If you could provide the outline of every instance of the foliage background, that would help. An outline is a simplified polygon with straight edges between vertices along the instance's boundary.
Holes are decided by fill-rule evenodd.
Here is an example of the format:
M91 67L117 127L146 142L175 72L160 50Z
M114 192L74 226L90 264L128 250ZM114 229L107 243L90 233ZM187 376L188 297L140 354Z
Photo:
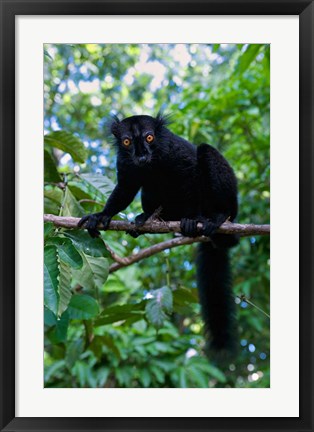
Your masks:
M237 304L240 337L238 357L229 362L218 362L205 356L194 269L195 246L188 246L175 248L108 275L109 266L112 262L102 240L123 257L171 236L169 235L144 235L135 240L123 233L105 232L98 241L91 241L85 232L55 229L51 224L45 224L45 387L270 387L269 356L269 318L254 305L269 315L269 237L245 237L232 252L235 300ZM154 116L160 109L172 115L171 130L197 144L206 142L218 148L230 162L238 177L240 210L237 221L244 223L269 224L269 145L270 45L198 44L137 45L115 44L49 45L44 49L45 155L45 213L77 216L101 210L115 182L115 156L107 131L112 113L122 117L143 113ZM139 196L128 209L116 217L133 219L141 211ZM157 293L162 296L162 304L156 302Z

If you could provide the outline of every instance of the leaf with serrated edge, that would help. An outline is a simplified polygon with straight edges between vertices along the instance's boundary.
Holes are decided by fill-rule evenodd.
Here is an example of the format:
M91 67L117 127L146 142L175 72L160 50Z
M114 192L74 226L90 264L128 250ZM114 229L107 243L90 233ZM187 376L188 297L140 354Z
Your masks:
M70 287L71 287L71 268L61 260L59 258L59 272L60 270L59 279L59 284L58 288L59 296L58 315L61 316L62 314L67 308L69 304L72 294Z
M57 251L56 247L51 245L44 248L44 303L48 309L50 309L56 316L58 312L58 303L59 299L58 290L58 284L59 270L57 258Z
M83 261L82 257L75 247L70 239L63 237L58 236L48 239L47 244L54 244L58 248L58 252L60 260L67 264L74 269L78 269L82 267Z
M108 260L102 257L97 257L97 258L86 255L82 253L83 263L83 267L79 270L74 270L73 275L74 279L78 282L79 285L87 289L101 288L105 282L108 276L109 271L109 267Z
M164 322L167 317L166 312L171 314L172 310L173 300L172 295L172 291L167 287L162 287L162 288L152 291L151 294L153 297L147 303L146 308L146 312L148 320L157 328L161 328L163 326Z

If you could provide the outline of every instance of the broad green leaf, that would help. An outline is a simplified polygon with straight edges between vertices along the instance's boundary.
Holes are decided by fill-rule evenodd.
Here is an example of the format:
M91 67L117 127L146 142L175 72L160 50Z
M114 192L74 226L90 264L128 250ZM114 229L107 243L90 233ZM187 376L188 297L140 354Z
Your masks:
M63 196L63 193L61 189L57 187L50 188L52 187L50 186L49 186L44 189L44 196L49 199L60 205L61 205Z
M50 214L59 215L60 207L61 206L57 204L53 201L45 197L44 200L44 213L46 214Z
M145 308L146 301L142 301L140 302L135 304L117 305L109 307L108 307L101 313L100 317L117 314L134 312L143 311Z
M52 344L57 344L63 342L65 342L67 338L67 334L69 323L69 315L67 311L63 313L59 319L57 319L56 325L49 329L47 335Z
M54 232L55 228L53 223L51 222L45 222L44 225L44 239L47 240Z
M130 323L143 319L143 314L146 302L142 300L142 302L136 304L120 305L109 307L104 310L96 321L94 326L100 326L114 323L120 321L126 321L126 320Z
M199 368L203 370L204 372L208 372L210 376L216 379L220 382L222 383L226 383L226 378L224 374L221 370L214 366L210 363L208 363L204 365L199 365Z
M45 144L51 147L55 147L65 152L70 154L75 162L84 163L87 157L87 151L82 141L72 134L68 132L64 131L55 131L45 135L44 140Z
M44 373L44 378L46 384L55 374L57 372L61 370L65 367L65 363L64 360L58 360L60 361L56 361L52 364L48 366L46 365L45 364Z
M102 257L93 257L88 255L82 254L83 262L83 267L79 270L73 270L73 276L80 286L92 290L97 288L101 288L105 282L108 276L109 272L109 264L107 259Z
M114 189L114 183L107 177L100 174L94 174L91 173L87 174L81 174L80 177L87 183L94 188L97 193L101 196L103 200L106 200Z
M92 238L86 231L80 230L69 230L62 233L67 237L70 238L76 248L81 251L86 255L94 257L106 257L110 256L108 252L102 239L100 238Z
M209 386L209 377L205 374L195 365L188 365L187 370L187 374L189 378L189 380L193 383L192 387L201 388L208 388Z
M184 388L188 387L187 383L187 379L186 372L185 368L181 367L179 369L179 378L180 388Z
M69 216L78 217L82 216L84 212L82 208L73 195L68 187L66 187L65 192L64 198L62 202L62 216Z
M57 316L58 310L58 303L59 299L58 290L58 284L59 270L57 256L57 250L55 246L50 245L44 248L44 300L45 306L49 309Z
M143 319L144 314L139 312L130 312L126 313L120 313L109 315L105 315L101 318L97 319L95 322L95 327L104 326L102 325L112 324L116 322L125 321L129 324L140 320Z
M160 328L163 326L164 322L167 318L166 313L171 313L172 311L173 302L172 291L167 286L157 289L151 292L153 298L149 299L146 305L146 312L147 318L156 328Z
M52 60L54 59L52 57L46 49L44 49L44 56L48 57L51 61Z
M46 150L44 150L44 181L46 182L50 182L57 183L62 181L62 179L60 175L57 170L55 163L50 153Z
M52 238L48 239L47 244L52 244L56 246L58 250L59 258L62 261L66 264L75 269L81 268L83 264L83 260L82 257L75 247L70 239L63 237L57 236Z
M57 318L53 313L53 312L46 307L44 307L44 324L49 327L53 326L57 324Z
M59 298L58 311L58 315L61 316L63 312L67 309L72 295L71 288L71 269L66 263L61 260L59 254L59 283L58 288Z
M250 44L247 48L245 52L240 56L238 62L236 66L236 72L240 74L243 74L247 69L256 57L262 46L264 45L260 44Z
M196 296L189 290L185 288L180 288L173 291L173 299L174 303L176 303L180 305L182 305L194 303L198 303L198 300Z
M139 378L141 382L145 388L149 387L151 383L151 375L148 369L144 368L146 369L140 369L139 372Z
M98 315L99 311L99 306L95 299L87 295L73 295L70 301L68 309L69 314L71 319L87 320L93 318Z
M61 189L56 187L52 188L47 186L44 190L44 209L45 213L54 214L58 215L59 213L62 201L63 193Z
M71 369L79 358L82 353L83 353L84 349L84 343L83 339L78 339L70 342L67 346L65 361L68 368Z
M96 357L100 359L103 353L103 348L106 347L110 352L114 353L116 357L120 359L121 355L119 350L116 345L115 340L111 337L107 335L102 336L96 335L93 339L91 343L88 348L90 350L94 353Z
M77 180L75 181L70 181L68 182L68 186L73 194L77 200L86 199L94 199L93 194L88 192L86 185L82 182L78 182Z
M165 375L163 371L161 369L154 365L152 365L151 364L150 369L152 373L155 377L158 382L158 383L162 384L164 383L164 379Z

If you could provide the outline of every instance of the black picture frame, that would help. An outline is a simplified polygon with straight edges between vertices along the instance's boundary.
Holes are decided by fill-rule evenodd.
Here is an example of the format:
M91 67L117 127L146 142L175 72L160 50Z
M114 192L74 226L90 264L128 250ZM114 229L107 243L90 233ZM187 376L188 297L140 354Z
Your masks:
M119 431L141 430L167 431L182 430L225 431L244 430L275 431L280 430L303 431L313 431L313 318L314 314L313 301L313 184L312 175L314 171L313 156L314 152L313 127L314 121L314 6L313 1L295 0L288 1L234 0L157 0L151 1L115 0L74 0L56 1L30 0L20 1L0 0L1 56L0 60L1 134L0 157L1 170L0 235L0 311L1 335L0 364L0 431ZM299 15L300 81L299 85L300 101L300 263L300 416L296 418L130 418L27 418L15 417L15 214L15 16L20 15L104 15L121 14L121 9L125 15ZM283 212L283 217L289 213L289 202ZM291 230L298 229L291 220ZM284 143L280 143L285 152Z

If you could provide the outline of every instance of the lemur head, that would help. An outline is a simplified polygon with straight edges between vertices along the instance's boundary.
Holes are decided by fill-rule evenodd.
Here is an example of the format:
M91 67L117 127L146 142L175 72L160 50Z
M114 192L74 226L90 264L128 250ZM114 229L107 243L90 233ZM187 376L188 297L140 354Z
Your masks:
M156 118L146 115L138 115L126 118L121 121L119 121L116 117L111 126L111 131L115 138L118 147L125 157L129 158L135 165L141 167L150 164L154 158L154 155L163 144L162 136L162 131L168 120L159 113Z

